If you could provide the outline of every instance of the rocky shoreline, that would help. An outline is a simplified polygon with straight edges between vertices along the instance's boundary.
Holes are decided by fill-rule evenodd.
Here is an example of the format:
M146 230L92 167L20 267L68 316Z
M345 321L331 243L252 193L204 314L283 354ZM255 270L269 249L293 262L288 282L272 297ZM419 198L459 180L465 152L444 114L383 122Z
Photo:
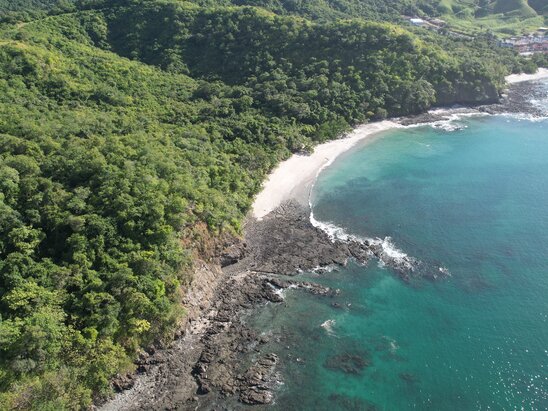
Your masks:
M245 238L225 248L215 263L198 263L196 276L199 280L190 291L187 302L191 307L186 328L169 347L151 348L142 353L137 363L137 374L118 377L112 384L119 394L98 409L106 410L191 409L195 410L226 409L237 409L246 405L270 404L274 398L274 391L281 378L278 371L279 359L274 353L264 352L260 349L268 342L268 337L258 335L246 325L244 318L256 308L267 303L282 304L281 290L292 287L327 298L337 295L338 291L300 280L293 276L297 273L337 265L344 266L350 258L363 265L373 258L383 258L383 248L379 242L358 239L336 240L310 222L310 209L297 202L291 201L283 204L260 221L250 217L244 226ZM399 124L408 125L446 120L450 114L483 113L521 113L542 114L530 101L532 95L547 92L531 83L516 83L499 104L437 112L401 119ZM415 274L435 279L438 273L421 270L420 263L410 259L402 261L386 261L404 282Z
M374 255L368 243L332 241L327 234L310 224L308 209L294 202L284 204L262 221L248 220L245 227L246 236L244 241L225 250L220 260L224 273L211 304L202 315L190 321L186 332L169 347L157 350L153 348L142 354L137 364L138 374L117 378L114 383L119 394L100 408L104 410L188 409L212 409L214 404L231 396L246 404L269 404L273 398L272 390L279 378L276 372L277 356L271 353L257 355L260 345L269 341L247 327L242 320L243 314L267 302L278 303L283 302L280 290L291 287L326 297L334 296L339 292L311 283L283 277L303 271L335 264L344 265L351 257L364 264ZM242 359L252 354L258 356L248 364Z
M444 109L436 110L413 116L409 116L398 120L401 125L406 126L417 125L427 123L433 123L445 120L452 116L464 115L501 114L526 114L535 117L539 117L546 116L546 112L540 107L534 104L534 100L539 100L546 99L548 95L548 89L539 87L537 81L528 81L511 84L504 94L503 94L499 103L484 105L479 105L475 107L452 107Z
M250 405L270 404L274 397L273 390L281 379L277 372L278 358L274 353L261 353L260 346L268 342L268 337L258 335L244 323L243 317L252 310L266 303L282 303L281 289L298 288L310 293L327 298L336 296L339 291L290 277L304 271L321 270L334 265L343 266L351 259L364 265L372 258L381 258L382 249L377 242L353 240L342 241L334 239L311 223L309 209L296 202L286 202L262 220L248 219L245 228L246 238L237 245L230 246L220 258L224 273L210 305L199 318L190 320L188 330L168 348L150 349L139 358L137 375L121 377L115 381L115 388L120 392L116 398L103 406L103 410L189 409L225 409L226 403L231 403L230 409L236 409L238 403ZM391 266L404 282L409 280L410 269L394 261Z

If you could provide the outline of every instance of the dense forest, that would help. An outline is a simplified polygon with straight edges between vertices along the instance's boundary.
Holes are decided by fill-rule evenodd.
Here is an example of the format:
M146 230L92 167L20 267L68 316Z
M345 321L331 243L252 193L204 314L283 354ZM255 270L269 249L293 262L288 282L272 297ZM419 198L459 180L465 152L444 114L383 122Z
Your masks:
M266 174L282 159L339 135L355 123L425 111L433 105L459 103L472 104L496 101L504 85L503 77L513 71L535 70L535 63L495 47L488 38L465 42L431 33L415 34L393 24L339 19L323 6L332 2L291 2L331 16L326 22L273 13L290 2L272 1L270 10L237 5L244 2L193 2L140 0L67 2L27 1L19 0L20 8L0 25L0 409L81 409L112 392L108 381L117 373L132 370L132 360L139 349L155 340L170 339L184 313L180 300L192 278L193 246L203 241L204 226L213 238L224 232L239 234L241 222Z
M329 20L335 18L342 18L359 17L380 20L391 20L398 19L401 14L413 14L425 12L435 13L437 0L340 0L335 2L327 0L195 0L191 2L206 7L249 6L261 7L272 11L278 14L290 14L299 15L310 19ZM102 0L97 1L93 0L0 0L0 13L10 14L15 12L22 13L57 13L62 10L75 10L85 5L99 4Z
M260 7L281 15L295 15L318 21L332 21L337 19L360 18L371 20L407 24L404 16L415 16L429 18L441 18L445 20L449 29L470 34L476 34L484 32L492 32L506 36L528 33L548 23L548 5L545 0L339 0L335 1L329 0L179 0L179 2L190 2L206 7L251 6ZM12 21L31 20L47 15L58 14L91 7L97 7L106 0L0 0L0 20Z

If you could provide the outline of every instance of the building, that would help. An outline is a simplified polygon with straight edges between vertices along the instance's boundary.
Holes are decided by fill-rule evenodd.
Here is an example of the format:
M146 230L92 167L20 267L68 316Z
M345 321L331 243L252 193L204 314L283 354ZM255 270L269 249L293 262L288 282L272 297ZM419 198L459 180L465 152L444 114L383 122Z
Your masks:
M408 20L412 25L420 27L422 27L426 25L426 21L420 18L412 18Z
M537 33L526 36L518 37L520 38L513 37L509 39L499 42L499 47L512 48L517 52L523 55L530 55L536 53L548 53L548 36L546 35L546 31L538 29Z

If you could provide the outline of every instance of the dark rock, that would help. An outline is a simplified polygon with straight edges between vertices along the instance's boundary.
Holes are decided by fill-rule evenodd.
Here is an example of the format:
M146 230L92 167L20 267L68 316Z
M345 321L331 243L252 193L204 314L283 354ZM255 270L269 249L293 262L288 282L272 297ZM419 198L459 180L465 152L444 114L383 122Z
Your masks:
M197 394L202 395L208 394L211 390L208 384L203 382L199 384L199 388L197 392Z
M344 265L349 257L348 248L344 242L333 242L326 233L312 225L309 219L309 209L294 202L289 202L284 204L267 216L260 222L255 222L247 227L246 240L249 245L247 258L241 262L245 265L246 261L249 269L260 273L293 275L320 267L327 267L334 263Z
M236 263L243 258L245 254L245 250L244 245L240 244L236 244L231 246L224 250L220 257L220 263L221 267L226 267L232 265Z
M548 91L542 87L538 87L538 83L534 81L511 84L509 87L508 93L504 95L499 103L490 105L482 106L478 108L479 111L491 114L512 113L526 113L531 116L538 117L546 116L546 111L541 106L537 106L532 103L532 100L540 100L545 99L548 94Z
M245 390L240 393L239 400L243 403L251 405L267 404L271 403L273 399L273 395L271 391L261 389L257 387L252 387Z
M411 373L405 373L405 372L399 374L399 378L408 383L413 384L418 382L419 380L419 378L415 375Z
M113 388L116 392L121 392L129 389L133 387L135 383L135 381L134 377L130 374L125 374L127 375L118 375L113 379L111 383Z
M370 360L368 355L353 354L347 353L342 354L329 357L324 364L325 367L332 370L341 371L348 374L360 374L362 371L364 369L370 365Z
M337 404L337 408L341 408L345 410L354 411L377 411L378 409L374 404L366 400L359 398L336 393L337 394L329 394L328 400Z

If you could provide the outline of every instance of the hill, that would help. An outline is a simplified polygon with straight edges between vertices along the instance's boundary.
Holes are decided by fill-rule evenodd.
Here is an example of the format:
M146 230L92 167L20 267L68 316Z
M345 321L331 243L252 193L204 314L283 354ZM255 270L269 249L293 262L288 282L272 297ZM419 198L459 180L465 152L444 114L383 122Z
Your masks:
M61 13L75 10L75 0L0 0L0 19L7 19L11 18L22 19L29 19L44 15L48 13Z
M495 14L502 13L512 13L518 16L525 18L533 17L537 16L537 12L527 3L527 0L497 0L493 7L493 11Z
M501 35L512 35L532 32L546 23L548 13L544 3L538 0L441 0L436 8L441 17L447 21L454 28L470 34L478 33L486 30L490 30Z
M280 15L295 15L318 21L331 21L340 19L361 18L368 20L404 23L403 16L436 17L445 19L453 29L470 34L474 34L490 30L500 35L519 34L532 31L543 25L548 25L548 8L543 0L340 0L336 1L320 0L299 1L295 0L186 0L185 3L192 3L205 7L251 6L264 8ZM105 0L0 0L0 19L27 20L46 14L57 14L78 9L100 6Z

